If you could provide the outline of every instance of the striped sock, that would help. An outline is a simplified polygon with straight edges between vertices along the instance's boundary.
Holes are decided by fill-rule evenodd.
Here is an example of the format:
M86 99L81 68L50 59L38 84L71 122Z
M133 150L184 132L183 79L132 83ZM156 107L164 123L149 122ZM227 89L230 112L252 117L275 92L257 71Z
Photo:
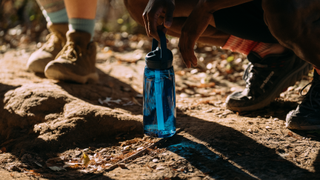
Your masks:
M253 41L244 39L231 35L230 36L226 43L222 48L225 49L229 49L229 50L245 54L246 55L248 55L251 51L258 43L258 42Z
M45 17L47 22L58 23L68 23L68 17L65 7L64 9L57 11L48 13L47 11L43 9L42 12L44 16Z
M250 40L243 39L235 36L231 35L224 46L221 48L226 49L228 49L232 51L238 52L247 55L252 51L257 53L262 58L269 54L279 54L284 52L285 50L285 48L279 44L273 43L268 43L258 42Z
M279 54L284 52L285 50L285 48L279 44L273 43L267 43L259 42L252 50L252 51L258 53L256 54L260 54L258 55L263 58L264 57L267 55L272 54Z
M94 32L95 20L93 19L84 19L76 18L73 18L69 19L69 30L76 30L83 31L87 32L91 34L91 41L93 38Z

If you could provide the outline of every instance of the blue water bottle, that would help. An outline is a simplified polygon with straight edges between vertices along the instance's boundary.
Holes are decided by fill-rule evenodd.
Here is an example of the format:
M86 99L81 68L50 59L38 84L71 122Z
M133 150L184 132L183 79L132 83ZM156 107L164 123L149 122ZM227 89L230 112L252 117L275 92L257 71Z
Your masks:
M158 41L153 38L152 47L152 51L147 54L145 59L146 65L144 72L143 95L143 117L144 133L152 137L156 137L163 138L170 137L174 135L176 131L176 109L175 86L175 81L174 72L172 64L173 58L172 52L167 48L165 35L162 31L158 31L160 42L161 48L158 47Z

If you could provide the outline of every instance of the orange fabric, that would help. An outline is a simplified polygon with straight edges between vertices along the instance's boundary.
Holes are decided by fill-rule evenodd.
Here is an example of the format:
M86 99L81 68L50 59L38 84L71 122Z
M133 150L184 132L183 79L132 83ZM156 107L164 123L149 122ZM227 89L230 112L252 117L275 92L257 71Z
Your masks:
M221 48L226 49L228 49L232 51L242 53L246 55L247 55L252 51L257 53L262 58L269 54L275 53L273 51L273 47L271 47L275 44L269 43L258 42L244 39L231 35L224 46Z
M229 50L245 54L246 55L247 55L251 52L253 48L257 46L258 42L253 41L244 39L231 35L224 46L221 48L225 49L229 49Z
M259 42L252 50L253 51L259 54L262 58L269 54L271 54L272 46L274 44L268 43Z

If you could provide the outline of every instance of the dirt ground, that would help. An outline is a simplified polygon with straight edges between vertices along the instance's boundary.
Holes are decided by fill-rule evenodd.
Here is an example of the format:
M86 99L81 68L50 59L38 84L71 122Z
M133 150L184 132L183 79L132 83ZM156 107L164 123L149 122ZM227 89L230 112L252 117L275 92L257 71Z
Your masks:
M177 101L177 134L169 139L155 139L142 135L142 83L145 54L150 50L150 40L143 35L105 34L99 40L97 67L100 77L99 83L83 85L46 79L43 74L35 74L26 70L26 63L28 58L38 45L34 43L21 44L19 49L2 48L0 56L0 179L153 179L272 179L320 179L320 162L319 149L320 131L294 132L285 128L285 115L301 101L299 92L312 79L307 76L283 93L268 107L252 112L233 112L226 109L224 103L227 96L231 93L244 88L244 83L241 79L243 70L248 62L244 56L214 47L198 45L195 50L199 59L199 67L188 69L184 68L177 47L178 39L170 38L169 48L173 51L175 64Z

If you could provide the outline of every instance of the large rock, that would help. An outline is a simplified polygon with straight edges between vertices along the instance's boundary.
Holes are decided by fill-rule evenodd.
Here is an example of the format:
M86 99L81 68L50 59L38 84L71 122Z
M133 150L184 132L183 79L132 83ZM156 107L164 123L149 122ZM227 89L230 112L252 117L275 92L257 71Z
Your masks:
M127 132L134 134L142 134L142 116L129 114L118 110L109 108L104 106L94 105L71 95L60 86L52 83L32 84L29 83L15 89L6 92L3 96L3 103L0 109L0 144L6 145L19 138L19 143L15 144L15 148L21 147L26 148L35 148L40 150L47 149L53 150L61 145L73 144L81 142L91 141L97 138L105 138L107 142L108 137L117 134ZM24 133L25 137L21 136ZM24 137L26 139L21 141Z

